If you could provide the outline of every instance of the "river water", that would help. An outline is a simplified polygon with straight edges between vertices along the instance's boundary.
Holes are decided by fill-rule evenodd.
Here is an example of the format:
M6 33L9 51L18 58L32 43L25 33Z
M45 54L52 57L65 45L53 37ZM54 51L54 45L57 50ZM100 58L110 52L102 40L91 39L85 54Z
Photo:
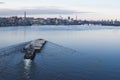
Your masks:
M0 80L30 80L120 80L120 62L119 64L120 58L120 29L119 27L109 26L86 26L88 25L80 26L40 26L34 25L36 26L29 26L25 27L18 26L20 27L1 27L0 30ZM23 58L24 54L22 52L21 54L21 49L26 43L27 42L38 38L42 38L47 40L48 42L47 43L41 52L37 54L36 58L32 61L24 60Z

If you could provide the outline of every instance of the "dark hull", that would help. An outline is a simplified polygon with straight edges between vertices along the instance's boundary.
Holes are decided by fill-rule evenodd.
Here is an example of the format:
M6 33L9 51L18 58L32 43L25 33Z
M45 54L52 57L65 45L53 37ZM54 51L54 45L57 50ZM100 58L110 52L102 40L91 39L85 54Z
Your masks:
M24 55L24 59L29 59L33 60L35 57L35 52L32 54L26 54Z

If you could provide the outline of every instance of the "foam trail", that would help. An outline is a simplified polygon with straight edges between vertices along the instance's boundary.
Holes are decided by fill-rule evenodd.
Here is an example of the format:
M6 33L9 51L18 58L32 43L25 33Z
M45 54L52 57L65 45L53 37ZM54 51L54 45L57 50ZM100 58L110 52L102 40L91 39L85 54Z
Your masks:
M29 79L30 80L30 71L31 73L30 69L31 71L31 66L32 60L28 59L25 59L24 62L24 67L25 71L24 72L26 79Z
M28 70L30 69L32 60L28 59L25 59L24 62L24 67L27 71Z

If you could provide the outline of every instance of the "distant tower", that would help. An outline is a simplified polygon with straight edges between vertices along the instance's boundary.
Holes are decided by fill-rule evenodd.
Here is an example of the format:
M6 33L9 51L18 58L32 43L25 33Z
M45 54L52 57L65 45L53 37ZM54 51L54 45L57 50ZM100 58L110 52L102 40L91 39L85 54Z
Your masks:
M76 21L78 19L77 15L76 17Z
M27 22L26 19L26 10L24 13L23 22L24 20L24 24L25 26Z
M26 20L26 10L24 13L24 20Z

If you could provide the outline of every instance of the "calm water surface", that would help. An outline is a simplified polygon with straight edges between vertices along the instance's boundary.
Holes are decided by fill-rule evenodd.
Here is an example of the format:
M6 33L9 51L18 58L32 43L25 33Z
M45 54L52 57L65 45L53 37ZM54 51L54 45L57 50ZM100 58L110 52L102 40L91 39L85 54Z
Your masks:
M3 80L9 80L15 78L15 80L19 80L23 79L28 80L76 80L120 80L119 74L120 74L120 44L120 28L118 27L110 26L112 27L104 26L30 26L26 27L1 27L0 30L0 49L1 47L0 54L1 58L0 60L1 62L0 67L0 78ZM25 44L17 45L15 44L18 44L23 43L31 40L38 39L38 38L42 38L47 40L49 41L46 46L42 51L40 54L36 54L38 55L33 62L23 60L23 55L25 55L20 52L21 47L25 46L23 45ZM12 45L16 45L17 46L10 46Z

